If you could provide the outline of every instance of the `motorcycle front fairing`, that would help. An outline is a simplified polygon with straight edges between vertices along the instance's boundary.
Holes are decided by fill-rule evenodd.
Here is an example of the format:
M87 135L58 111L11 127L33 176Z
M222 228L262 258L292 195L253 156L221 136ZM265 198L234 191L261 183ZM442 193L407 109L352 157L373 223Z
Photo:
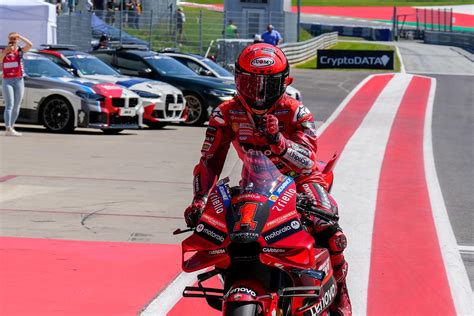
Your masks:
M285 265L289 267L304 269L310 269L314 267L314 238L304 230L300 219L300 215L296 210L296 187L293 179L281 173L266 156L262 155L245 160L238 187L230 188L228 178L221 179L211 191L204 211L193 235L182 242L183 257L183 270L187 272L196 271L214 265L218 268L227 268L231 262L230 251L240 244L258 244L258 253L260 261L264 264L272 266Z

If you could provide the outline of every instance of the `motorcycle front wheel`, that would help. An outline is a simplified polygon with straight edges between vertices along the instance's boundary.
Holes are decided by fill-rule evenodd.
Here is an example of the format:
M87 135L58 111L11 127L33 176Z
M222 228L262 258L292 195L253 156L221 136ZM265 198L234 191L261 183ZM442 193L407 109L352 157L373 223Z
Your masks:
M258 315L257 308L257 304L251 303L231 303L233 304L228 304L226 305L225 316L256 316Z

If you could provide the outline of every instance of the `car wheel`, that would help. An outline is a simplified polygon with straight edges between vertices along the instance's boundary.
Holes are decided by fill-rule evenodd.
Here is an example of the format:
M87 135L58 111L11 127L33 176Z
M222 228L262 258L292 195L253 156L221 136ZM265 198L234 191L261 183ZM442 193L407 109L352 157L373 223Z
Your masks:
M167 123L157 122L146 122L148 123L144 123L151 129L161 129L168 125Z
M186 94L185 96L187 111L187 118L184 124L190 125L199 126L203 125L208 118L207 111L205 110L205 106L203 101L198 95L194 94Z
M42 106L41 116L43 124L48 131L58 133L66 133L71 132L75 129L74 122L74 112L71 105L67 100L62 97L56 96L58 97L53 97L47 100L43 107Z
M102 129L103 132L108 135L114 135L118 134L124 130L122 129Z

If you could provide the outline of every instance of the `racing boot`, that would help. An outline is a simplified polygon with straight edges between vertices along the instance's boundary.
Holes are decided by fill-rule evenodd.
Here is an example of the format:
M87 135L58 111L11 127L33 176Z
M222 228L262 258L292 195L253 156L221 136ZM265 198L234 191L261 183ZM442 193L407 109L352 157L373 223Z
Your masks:
M352 311L351 302L348 293L346 282L346 278L348 270L348 264L344 260L342 264L334 268L334 276L336 279L338 290L335 299L333 303L330 307L331 316L335 315L340 316L352 316Z

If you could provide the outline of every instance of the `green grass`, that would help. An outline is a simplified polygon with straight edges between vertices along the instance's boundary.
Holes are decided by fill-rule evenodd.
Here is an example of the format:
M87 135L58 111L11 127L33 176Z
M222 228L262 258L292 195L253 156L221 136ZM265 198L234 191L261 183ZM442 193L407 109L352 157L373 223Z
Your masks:
M198 53L204 54L207 49L210 42L215 39L222 38L223 22L223 13L211 10L195 8L185 8L186 20L184 24L183 39L179 47L180 51ZM179 42L172 27L170 31L169 24L159 24L152 29L152 50L160 50L164 48L177 47ZM134 30L136 29L125 28L124 30L130 34L148 42L150 37L149 29ZM202 30L200 30L200 18L202 18ZM201 37L202 39L202 52L200 45Z
M308 40L312 38L314 37L309 32L304 29L300 27L300 42Z
M474 0L425 0L420 0L359 0L301 0L301 4L304 6L407 6L440 5L470 4L474 4ZM191 0L191 2L203 4L223 4L225 0ZM297 0L292 0L292 5L297 5Z
M367 42L368 43L348 42L339 42L329 49L350 50L395 50L395 46L389 45L378 44ZM312 58L303 63L297 65L294 67L301 69L316 69L317 63L316 58ZM399 73L400 69L400 62L397 55L395 53L395 67L394 71ZM350 70L361 71L359 70L368 71L365 69L352 69ZM384 69L380 71L385 71Z

